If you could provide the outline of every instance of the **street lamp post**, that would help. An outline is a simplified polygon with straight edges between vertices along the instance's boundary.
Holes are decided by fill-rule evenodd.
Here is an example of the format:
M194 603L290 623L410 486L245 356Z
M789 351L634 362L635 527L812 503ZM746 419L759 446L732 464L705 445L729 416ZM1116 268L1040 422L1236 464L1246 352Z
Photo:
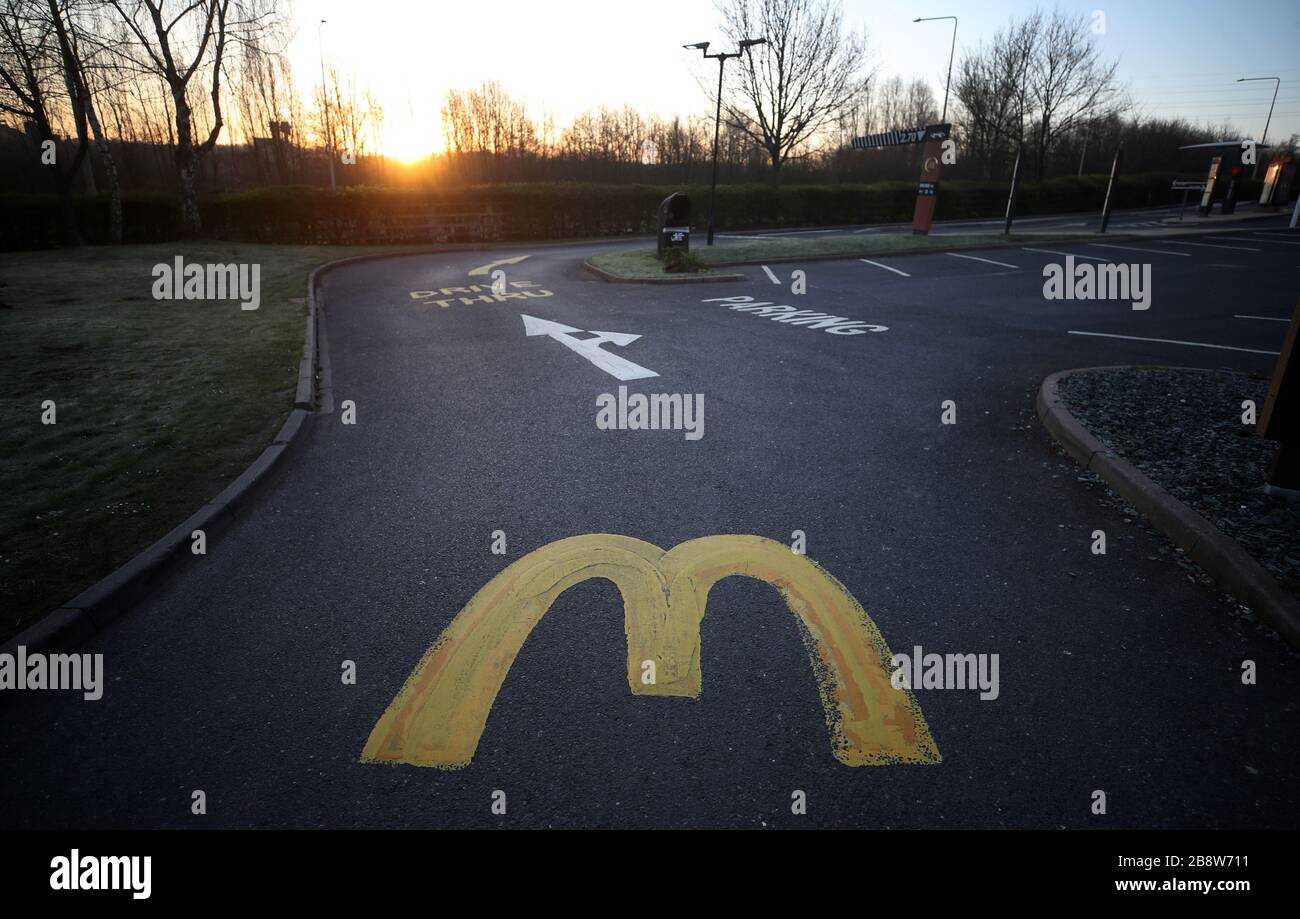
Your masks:
M715 118L715 135L713 149L712 176L706 245L712 246L714 241L714 221L720 133L720 115L724 65L726 60L740 56L753 46L767 43L767 39L765 37L756 39L747 39L740 42L737 51L730 53L721 52L716 54L708 54L709 42L701 42L682 46L687 49L700 49L704 57L718 60L719 71L717 97L717 108Z
M329 170L331 193L336 193L336 181L332 132L330 122L328 100L328 89L325 76L325 70L323 62L323 46L322 27L328 21L321 19L318 28L318 44L320 55L320 60L322 91L327 137L327 156L329 164Z
M958 16L941 16L939 17L923 17L914 19L914 23L920 22L946 20L951 19L954 23L946 88L941 123L947 123L946 115L948 104L953 62L955 54L955 41L958 24Z
M1271 118L1281 82L1279 77L1260 77L1256 78L1240 78L1236 82L1266 81L1271 80L1275 81L1275 89L1269 111L1263 136L1261 138L1259 146L1262 148L1266 147L1267 133L1271 124ZM1257 154L1252 177L1257 176L1259 169L1258 156Z

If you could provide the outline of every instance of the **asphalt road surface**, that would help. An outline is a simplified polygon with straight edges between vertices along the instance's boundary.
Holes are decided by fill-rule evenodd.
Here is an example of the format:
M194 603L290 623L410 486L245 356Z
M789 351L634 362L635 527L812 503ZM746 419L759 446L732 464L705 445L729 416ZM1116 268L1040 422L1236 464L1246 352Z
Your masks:
M744 268L745 282L652 286L603 284L579 268L594 246L407 257L361 264L328 275L324 293L333 411L317 415L269 487L202 559L80 650L104 654L108 689L97 703L63 692L26 693L0 710L0 824L9 827L460 827L629 826L1078 827L1295 827L1300 821L1300 760L1296 755L1300 660L1159 552L1164 539L1125 513L1056 448L1033 414L1038 384L1057 369L1146 362L1270 373L1298 292L1300 235L1272 221L1179 240L1042 245L1053 252L1153 265L1152 305L1044 299L1042 267L1064 256L1020 249L898 257L789 265ZM937 764L846 767L833 756L816 680L795 618L769 583L730 577L712 589L702 626L700 698L650 698L629 692L622 597L609 581L587 580L564 592L528 638L506 678L470 765L457 771L360 762L367 736L424 653L480 588L520 557L564 537L607 532L669 548L699 536L749 533L789 544L799 529L808 554L857 599L895 652L998 654L998 698L960 689L914 691L943 760ZM597 428L598 397L629 392L704 395L704 434ZM835 333L740 309L742 296L870 323L862 334ZM593 330L641 337L599 347L657 375L622 383L580 346ZM510 299L441 290L491 284L490 262L525 257L502 268ZM526 336L523 314L583 331ZM1244 659L1257 662L1259 685L1241 685ZM807 271L807 293L789 292L793 269ZM1108 554L1090 552L1095 529L1108 533ZM191 814L192 791L206 792L207 815ZM955 402L957 424L940 423L944 401ZM341 681L343 661L356 662L356 685ZM793 792L806 793L807 814L792 814ZM1092 813L1096 790L1106 792L1106 815ZM493 814L494 791L505 792L506 814ZM506 554L493 554L494 531L505 533ZM355 424L344 424L344 400L355 404Z

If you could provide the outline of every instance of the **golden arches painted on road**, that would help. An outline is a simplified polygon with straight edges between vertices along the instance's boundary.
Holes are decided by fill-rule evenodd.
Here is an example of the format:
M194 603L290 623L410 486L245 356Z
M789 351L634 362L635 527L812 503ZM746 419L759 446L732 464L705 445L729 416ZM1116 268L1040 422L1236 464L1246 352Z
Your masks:
M666 552L646 541L618 535L594 534L562 539L535 550L507 567L478 592L432 645L373 728L360 760L456 769L471 762L499 689L528 635L563 591L591 578L612 580L624 598L628 687L637 695L698 697L701 691L700 626L711 587L731 574L756 578L775 586L800 621L819 686L834 756L848 766L939 762L940 756L921 711L908 689L894 689L890 679L891 652L875 625L847 589L817 564L780 543L753 535L719 535L690 540ZM655 683L642 682L642 662L655 661Z

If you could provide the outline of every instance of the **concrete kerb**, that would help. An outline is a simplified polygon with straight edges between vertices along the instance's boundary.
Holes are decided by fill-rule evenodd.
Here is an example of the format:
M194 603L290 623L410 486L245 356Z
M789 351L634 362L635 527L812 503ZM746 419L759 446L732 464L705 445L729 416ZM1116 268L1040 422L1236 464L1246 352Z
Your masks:
M744 275L732 273L728 274L686 275L679 277L649 278L628 277L615 274L593 265L589 258L584 260L583 267L586 271L602 281L609 283L644 284L655 285L741 281L746 279Z
M1272 575L1230 538L1185 504L1175 499L1126 460L1110 450L1082 426L1059 397L1058 384L1064 378L1077 373L1122 369L1113 366L1071 369L1052 374L1041 385L1037 399L1037 413L1045 428L1069 454L1105 481L1229 592L1251 607L1292 645L1300 648L1300 603L1280 586Z

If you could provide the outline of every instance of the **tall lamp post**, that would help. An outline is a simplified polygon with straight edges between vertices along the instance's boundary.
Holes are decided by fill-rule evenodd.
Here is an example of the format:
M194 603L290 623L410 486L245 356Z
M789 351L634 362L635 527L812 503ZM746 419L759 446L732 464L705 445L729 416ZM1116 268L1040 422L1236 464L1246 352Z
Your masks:
M323 62L323 41L322 30L327 21L322 19L318 26L318 45L320 53L320 60L322 91L327 137L327 156L329 164L329 170L331 193L336 193L336 182L332 132L330 122L328 100L328 89L325 77L325 70Z
M705 58L718 60L719 70L717 101L717 109L715 117L715 136L713 149L712 177L707 236L707 245L712 247L714 240L714 222L719 146L721 97L723 85L723 71L726 60L740 56L749 49L756 45L766 44L766 37L754 39L747 39L740 42L737 51L730 53L721 52L716 54L708 54L709 42L701 42L682 46L687 49L700 49Z
M1240 78L1236 82L1266 81L1271 80L1275 81L1275 89L1269 111L1264 132L1259 145L1261 148L1266 147L1267 133L1271 123L1271 118L1276 100L1281 81L1279 77L1260 77L1256 78ZM1259 169L1258 156L1255 156L1256 162L1252 173L1252 177L1257 176Z
M955 41L958 24L958 17L952 16L942 16L938 17L923 17L914 19L914 23L945 20L951 19L954 23L952 41L945 94L943 110L943 114L940 119L941 123L947 123L946 115L950 90L953 61L955 54Z

